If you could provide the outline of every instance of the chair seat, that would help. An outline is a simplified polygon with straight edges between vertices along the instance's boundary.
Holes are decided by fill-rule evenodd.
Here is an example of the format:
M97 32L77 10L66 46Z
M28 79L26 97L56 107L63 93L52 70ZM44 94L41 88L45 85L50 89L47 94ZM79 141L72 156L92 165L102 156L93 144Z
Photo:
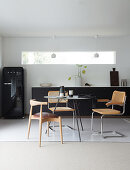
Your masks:
M51 107L50 109L49 107L49 110L54 111L55 109L55 112L59 112L62 111L60 112L65 111L75 111L75 109L68 107L56 107L56 110L55 107Z
M42 119L49 118L57 118L58 116L54 114L46 112L43 112L42 115ZM32 119L39 119L40 117L40 113L36 113L32 115Z
M92 109L94 113L95 112L96 112L103 115L116 115L120 114L120 111L113 109Z

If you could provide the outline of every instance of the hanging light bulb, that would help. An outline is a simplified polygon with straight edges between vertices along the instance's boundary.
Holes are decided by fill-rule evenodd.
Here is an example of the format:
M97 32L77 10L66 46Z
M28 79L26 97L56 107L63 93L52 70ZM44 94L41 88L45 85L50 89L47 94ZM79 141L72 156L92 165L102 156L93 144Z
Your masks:
M99 53L95 53L94 56L95 58L99 58Z
M94 55L95 58L99 58L99 53L97 51ZM95 37L96 41L96 49L97 47L97 40L99 36L100 35L96 35Z
M51 54L51 58L56 58L56 54L54 52ZM53 41L55 39L55 35L53 35L52 38Z
M51 58L56 58L56 54L54 53L52 53L51 56Z

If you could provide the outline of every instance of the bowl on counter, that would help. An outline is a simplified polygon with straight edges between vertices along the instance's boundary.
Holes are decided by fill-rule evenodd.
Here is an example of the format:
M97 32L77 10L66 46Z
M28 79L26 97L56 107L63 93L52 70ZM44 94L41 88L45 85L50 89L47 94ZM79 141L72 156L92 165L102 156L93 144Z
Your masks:
M40 86L43 87L48 87L52 86L52 83L41 83Z

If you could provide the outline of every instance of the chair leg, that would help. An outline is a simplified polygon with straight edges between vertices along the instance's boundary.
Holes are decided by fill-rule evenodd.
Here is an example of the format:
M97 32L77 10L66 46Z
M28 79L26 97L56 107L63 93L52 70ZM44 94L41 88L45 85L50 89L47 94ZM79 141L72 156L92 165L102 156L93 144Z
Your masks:
M75 127L75 111L73 111L73 130Z
M39 147L41 147L41 140L42 128L42 122L43 121L39 120Z
M29 116L29 120L28 127L28 140L29 138L30 131L31 123L31 116Z
M61 117L59 117L59 121L60 131L61 143L62 144L63 144L63 140L62 131L62 122Z
M49 122L47 120L47 134L49 137Z
M53 128L55 131L55 122L53 122Z
M105 115L102 115L101 118L101 134L103 137L103 116Z
M93 131L93 118L94 112L92 112L91 123L91 131Z

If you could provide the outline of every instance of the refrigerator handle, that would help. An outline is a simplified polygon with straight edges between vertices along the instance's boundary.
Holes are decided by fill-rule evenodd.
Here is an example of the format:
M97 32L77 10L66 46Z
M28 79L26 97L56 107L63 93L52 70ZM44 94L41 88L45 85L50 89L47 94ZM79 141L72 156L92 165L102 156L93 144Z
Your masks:
M4 83L4 85L11 85L13 83Z

